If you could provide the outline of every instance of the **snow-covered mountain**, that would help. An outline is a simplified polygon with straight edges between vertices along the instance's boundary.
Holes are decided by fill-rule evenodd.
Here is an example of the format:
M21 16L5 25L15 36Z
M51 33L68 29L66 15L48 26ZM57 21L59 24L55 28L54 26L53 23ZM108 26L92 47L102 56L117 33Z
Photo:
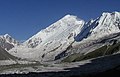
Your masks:
M25 42L20 46L18 46L14 48L9 51L12 55L23 58L25 58L42 61L48 61L55 60L56 56L60 55L59 56L59 58L66 56L65 52L73 46L73 44L75 45L85 43L92 40L96 40L106 36L108 36L112 34L120 32L120 13L118 12L115 12L111 13L103 13L101 16L94 20L91 20L87 23L80 19L75 16L69 15L67 15L58 21L51 25L45 29L42 30L32 37ZM70 53L73 51L69 51ZM75 52L74 50L73 54Z
M101 16L94 20L90 20L89 22L85 24L83 29L77 37L75 37L76 41L82 41L80 40L84 39L84 37L82 37L84 34L85 38L86 40L86 38L90 40L91 38L91 40L95 40L99 38L101 38L105 36L110 36L108 35L120 32L120 12L115 12L111 13L105 12L107 13L103 13Z
M62 18L58 21L51 25L45 29L42 30L32 37L25 42L24 42L22 46L16 47L11 50L10 49L10 53L14 55L19 57L30 58L39 59L44 58L46 57L46 59L50 59L53 58L53 59L55 58L51 56L53 56L57 55L57 54L62 52L63 51L74 42L74 37L76 37L80 32L84 24L84 21L78 18L77 17L77 16L70 15L66 15L66 16ZM21 50L22 48L22 52ZM23 54L24 52L24 56ZM47 56L45 55L49 55ZM48 57L49 56L49 58Z
M79 32L83 26L84 25L84 21L80 19L79 19L75 16L71 15L67 15L61 19L48 27L47 28L42 30L32 37L25 42L24 44L31 48L33 48L39 45L44 45L49 43L52 42L61 40L62 42L62 40L65 41L65 39L70 39L71 37L75 37Z
M92 22L94 23L89 26L96 25L94 29L93 27L93 31L92 29L91 32L90 37L94 37L95 39L106 36L111 34L120 32L120 13L119 12L115 12L111 13L103 13L101 17L95 20L95 22Z
M1 35L0 38L0 46L6 50L8 51L9 50L15 46L19 45L20 43L10 36L11 35L6 34L5 35Z

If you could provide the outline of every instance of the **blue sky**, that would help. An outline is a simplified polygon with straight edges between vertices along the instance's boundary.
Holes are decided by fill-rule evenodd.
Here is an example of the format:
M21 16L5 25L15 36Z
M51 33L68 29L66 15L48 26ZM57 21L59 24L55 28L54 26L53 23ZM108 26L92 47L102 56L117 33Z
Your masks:
M87 21L92 18L95 18L101 15L102 12L107 12L120 11L120 0L0 0L0 35L7 33L9 34L18 40L25 40L27 39L38 32L42 29L46 28L48 26L61 18L65 15L68 14L77 15L78 17Z

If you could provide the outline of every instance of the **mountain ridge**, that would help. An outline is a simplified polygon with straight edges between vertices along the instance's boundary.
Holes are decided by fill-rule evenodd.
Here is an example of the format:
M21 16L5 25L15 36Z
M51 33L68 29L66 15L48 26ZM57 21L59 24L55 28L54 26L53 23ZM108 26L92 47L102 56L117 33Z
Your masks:
M65 55L65 54L64 50L65 52L70 46L74 46L71 44L78 45L84 43L88 42L86 41L96 40L105 36L109 36L108 35L120 32L120 28L119 30L120 24L120 13L118 12L107 13L109 12L105 13L104 13L99 17L93 20L89 20L91 21L87 23L85 23L85 21L78 18L76 17L78 16L68 15L67 15L51 25L45 29L42 30L30 38L20 46L18 47L16 47L10 50L10 53L15 56L24 58L28 58L36 60L45 61L54 61L56 56L57 56L62 53ZM21 54L24 53L24 55ZM71 51L70 53L72 53ZM64 57L63 55L62 57Z

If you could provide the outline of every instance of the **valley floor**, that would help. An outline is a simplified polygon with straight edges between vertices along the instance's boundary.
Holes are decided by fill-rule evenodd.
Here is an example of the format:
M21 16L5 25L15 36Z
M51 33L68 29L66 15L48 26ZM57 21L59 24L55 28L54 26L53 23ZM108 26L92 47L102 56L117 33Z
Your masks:
M120 76L120 54L114 54L114 55L102 57L95 59L87 60L79 62L69 63L54 64L48 65L34 65L24 66L16 67L5 69L4 70L0 72L1 73L0 77L101 77L105 76L114 77L118 77ZM9 67L11 66L6 66ZM13 74L16 73L18 74ZM0 67L1 69L1 65ZM118 74L119 76L117 76Z

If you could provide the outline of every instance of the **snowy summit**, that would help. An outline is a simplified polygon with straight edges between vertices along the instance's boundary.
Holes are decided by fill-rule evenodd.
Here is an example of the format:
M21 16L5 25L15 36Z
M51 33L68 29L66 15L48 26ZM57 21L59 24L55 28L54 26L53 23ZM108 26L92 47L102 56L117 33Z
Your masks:
M66 54L68 55L73 52L66 53L66 51L69 47L73 46L74 43L78 42L82 42L84 43L85 41L96 40L103 37L108 36L111 34L117 33L120 32L120 13L118 12L114 12L112 13L104 13L99 17L97 19L91 20L90 21L85 23L85 21L80 19L76 16L71 15L67 15L51 25L45 29L41 30L41 31L34 35L26 41L20 46L15 47L9 51L12 55L22 58L26 58L41 61L54 61L59 54L59 59L64 57Z

